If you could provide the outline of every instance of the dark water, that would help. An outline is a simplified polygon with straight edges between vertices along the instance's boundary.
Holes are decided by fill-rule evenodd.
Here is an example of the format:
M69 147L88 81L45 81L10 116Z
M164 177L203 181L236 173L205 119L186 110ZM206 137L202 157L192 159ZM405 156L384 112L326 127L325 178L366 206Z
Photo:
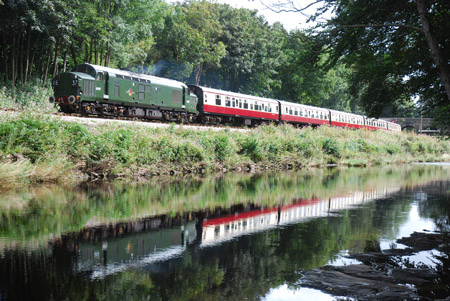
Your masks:
M296 173L230 174L221 177L158 179L146 184L111 183L71 187L51 186L4 193L0 195L0 300L30 299L51 300L78 300L82 299L109 300L172 300L263 299L268 300L333 299L332 295L300 286L303 272L329 264L341 265L353 262L343 257L348 254L392 247L396 239L416 231L430 230L449 231L450 201L450 166L415 165L400 167L385 167L366 169L332 169L305 171ZM409 260L433 266L432 254L417 254Z

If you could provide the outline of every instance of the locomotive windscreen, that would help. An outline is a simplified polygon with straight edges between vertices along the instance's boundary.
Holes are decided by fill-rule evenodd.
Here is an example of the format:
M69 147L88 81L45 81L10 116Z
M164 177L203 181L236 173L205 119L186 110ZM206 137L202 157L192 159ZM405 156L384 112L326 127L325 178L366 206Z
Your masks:
M86 64L83 64L75 66L72 72L77 72L89 74L91 76L95 78L96 73L95 69L91 66Z

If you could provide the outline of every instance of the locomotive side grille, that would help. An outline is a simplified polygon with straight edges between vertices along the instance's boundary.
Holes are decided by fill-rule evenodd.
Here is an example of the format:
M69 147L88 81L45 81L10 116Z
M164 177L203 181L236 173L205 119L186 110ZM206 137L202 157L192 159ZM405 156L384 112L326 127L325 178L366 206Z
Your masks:
M181 103L182 101L182 95L181 91L175 90L172 93L172 101L175 103Z
M85 80L83 89L84 95L91 96L93 96L95 88L94 81L89 80Z

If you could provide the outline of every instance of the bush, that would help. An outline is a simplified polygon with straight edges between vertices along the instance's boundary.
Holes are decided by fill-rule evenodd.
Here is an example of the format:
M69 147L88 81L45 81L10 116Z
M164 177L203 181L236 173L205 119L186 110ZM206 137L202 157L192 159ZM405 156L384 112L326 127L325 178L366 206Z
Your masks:
M336 138L332 137L331 138L327 137L326 137L323 142L323 146L322 147L326 154L339 158L341 157L341 153Z

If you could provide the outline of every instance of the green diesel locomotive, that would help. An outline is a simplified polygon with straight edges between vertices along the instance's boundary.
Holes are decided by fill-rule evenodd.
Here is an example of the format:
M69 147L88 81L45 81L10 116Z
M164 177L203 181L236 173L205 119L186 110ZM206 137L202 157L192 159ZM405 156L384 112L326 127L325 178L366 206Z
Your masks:
M173 80L95 65L89 64L77 65L71 72L65 72L58 75L51 81L54 93L50 98L50 102L56 102L60 107L62 112L69 113L79 113L83 115L93 115L134 117L175 121L191 122L196 119L198 98L184 83Z

